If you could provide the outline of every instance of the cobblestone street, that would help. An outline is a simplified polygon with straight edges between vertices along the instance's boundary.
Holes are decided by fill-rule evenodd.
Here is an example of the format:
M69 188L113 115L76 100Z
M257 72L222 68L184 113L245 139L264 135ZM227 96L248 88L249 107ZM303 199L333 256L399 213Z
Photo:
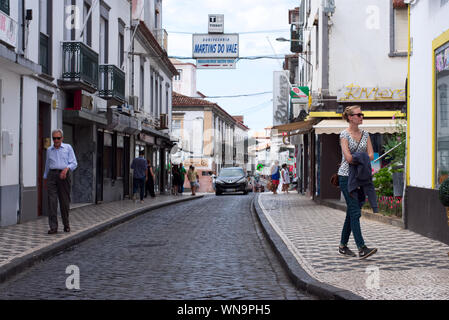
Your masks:
M289 280L264 238L250 209L252 196L230 195L221 197L211 196L155 210L87 241L45 262L39 264L6 283L0 286L0 299L282 299L314 299L296 290ZM66 268L72 264L80 268L80 290L67 290L66 285Z

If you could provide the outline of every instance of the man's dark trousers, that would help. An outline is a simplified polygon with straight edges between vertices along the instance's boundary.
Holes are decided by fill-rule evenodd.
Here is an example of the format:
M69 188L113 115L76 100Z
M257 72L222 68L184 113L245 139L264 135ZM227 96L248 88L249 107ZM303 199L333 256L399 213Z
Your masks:
M67 174L65 180L60 179L61 170L50 170L48 176L47 183L48 191L49 221L49 225L51 230L58 230L58 220L57 216L58 200L59 199L60 210L64 227L70 227L69 220L70 199L71 189L71 181L70 170Z

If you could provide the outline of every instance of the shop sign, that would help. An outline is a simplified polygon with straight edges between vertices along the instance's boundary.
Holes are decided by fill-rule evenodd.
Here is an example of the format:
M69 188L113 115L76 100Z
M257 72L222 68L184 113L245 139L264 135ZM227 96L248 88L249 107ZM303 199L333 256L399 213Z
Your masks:
M155 143L155 137L147 135L143 133L140 133L139 138L142 141L147 143L148 144L154 145Z
M338 92L337 98L339 102L374 102L391 101L395 101L406 102L406 90L398 88L371 87L364 87L354 84L350 84Z
M274 83L273 92L273 126L282 125L288 123L289 90L290 85L287 77L289 73L286 71L275 71L274 76L273 85Z
M296 87L292 87L290 92L291 102L294 103L308 103L309 99L309 87L302 87L294 86Z
M183 162L184 167L189 168L192 164L197 170L198 168L203 169L211 169L211 167L209 163L209 159L199 158L195 158L197 159L188 159Z
M193 34L193 51L192 58L201 58L230 59L239 57L239 34L219 34L215 35L211 34Z
M0 41L4 42L9 45L13 47L17 47L17 22L16 22L8 16L2 12L0 10Z

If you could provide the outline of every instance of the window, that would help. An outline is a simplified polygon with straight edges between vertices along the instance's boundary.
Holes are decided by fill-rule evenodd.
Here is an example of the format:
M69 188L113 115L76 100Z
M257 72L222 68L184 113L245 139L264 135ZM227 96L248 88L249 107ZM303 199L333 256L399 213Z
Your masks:
M144 89L145 85L144 72L144 67L145 66L141 65L140 70L140 96L141 106L141 110L143 110L145 101L144 96L145 92Z
M10 15L10 5L9 0L0 0L0 11L2 11L8 15Z
M90 15L85 28L84 33L84 43L90 47L92 46L92 15ZM84 13L83 17L85 22L88 15L91 8L91 7L86 1L84 4Z
M51 44L52 22L52 14L51 16L52 8L52 2L48 0L39 0L39 28L40 32L39 39L39 63L42 67L42 73L50 75L51 73L51 64L52 48Z
M117 143L116 162L116 177L119 178L123 178L125 173L124 163L124 154L125 156L124 149L124 136L119 135L118 137L117 135Z
M174 80L177 81L181 80L182 73L182 69L177 69L177 71L179 74L174 77Z
M399 56L406 56L408 49L408 11L407 6L400 2L394 2L392 1L390 5L390 27L391 31L390 42L390 57Z
M126 24L120 19L118 19L118 36L119 34L118 41L118 51L119 49L118 56L118 64L121 69L124 65L125 55L125 28Z
M437 134L437 153L436 158L437 164L436 181L438 186L446 179L449 173L449 112L448 99L449 77L449 42L444 45L435 51L436 81L436 100Z
M101 16L100 21L100 64L108 64L108 48L109 28L109 24L108 20Z
M112 165L113 160L112 159L113 155L112 148L113 142L113 138L112 134L104 132L104 137L103 158L103 177L111 179L112 177L112 171L113 163Z
M153 74L151 75L150 90L151 95L150 102L151 103L150 110L151 108L150 113L153 114L154 112L154 99L153 101L154 93L154 78Z

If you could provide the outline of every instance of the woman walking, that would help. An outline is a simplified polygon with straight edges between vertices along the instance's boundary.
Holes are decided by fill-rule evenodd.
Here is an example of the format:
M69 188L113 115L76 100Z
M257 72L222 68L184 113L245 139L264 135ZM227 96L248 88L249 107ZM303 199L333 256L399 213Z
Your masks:
M281 174L283 183L282 186L282 191L286 192L288 195L288 191L290 182L290 177L289 172L287 166L287 164L283 164L282 167Z
M374 248L370 249L365 245L361 230L360 224L361 210L359 202L357 198L351 196L348 191L348 184L350 165L353 162L352 155L357 152L363 152L367 153L371 162L374 158L374 154L369 133L358 128L363 122L363 114L360 106L351 106L346 108L343 114L343 119L349 123L349 128L341 132L340 137L340 141L342 153L342 161L338 172L339 180L339 185L347 204L346 218L343 226L339 251L340 254L353 257L356 256L347 246L351 232L352 232L359 251L359 258L364 259L376 253L378 249Z

